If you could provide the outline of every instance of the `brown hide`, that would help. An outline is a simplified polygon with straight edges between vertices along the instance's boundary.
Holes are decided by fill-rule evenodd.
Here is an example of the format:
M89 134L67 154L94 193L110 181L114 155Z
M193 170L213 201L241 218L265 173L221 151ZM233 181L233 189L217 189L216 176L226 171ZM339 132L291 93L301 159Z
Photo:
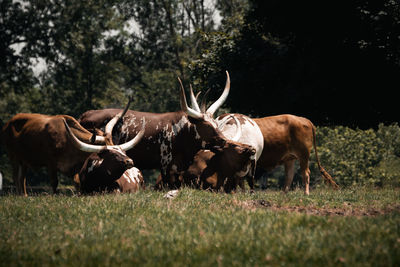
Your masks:
M231 145L228 145L219 151L215 153L208 150L200 150L195 156L191 165L183 175L183 179L186 184L193 185L197 187L201 187L204 189L210 188L214 190L219 190L223 185L225 192L230 192L235 189L242 178L251 166L251 158L255 153L255 149L250 146L230 141Z
M26 195L26 180L25 175L28 168L32 168L47 167L53 190L55 193L58 185L57 170L67 175L72 175L78 171L82 164L90 153L83 152L74 147L69 139L63 121L64 118L73 132L80 140L89 143L91 139L92 134L84 128L72 117L65 115L61 115L51 116L39 114L29 114L21 113L16 115L7 122L2 129L2 141L8 153L13 169L13 178L17 189L17 193Z
M284 164L286 175L284 190L288 191L294 175L294 162L296 159L299 161L301 172L305 186L305 193L309 195L309 161L310 155L313 145L316 153L317 162L320 168L321 173L326 180L335 187L338 187L330 175L324 170L320 164L315 144L315 131L314 126L308 119L292 115L280 115L253 119L257 124L261 130L264 138L264 147L261 155L257 162L257 166L261 167L266 170L271 170L279 165Z

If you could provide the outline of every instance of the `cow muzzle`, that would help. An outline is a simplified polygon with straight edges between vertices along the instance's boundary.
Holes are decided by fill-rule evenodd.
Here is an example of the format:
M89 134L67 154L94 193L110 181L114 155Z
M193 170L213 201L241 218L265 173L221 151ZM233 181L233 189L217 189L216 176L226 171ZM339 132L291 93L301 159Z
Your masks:
M134 163L132 159L129 158L125 160L125 164L128 170L129 169L131 168L134 167Z

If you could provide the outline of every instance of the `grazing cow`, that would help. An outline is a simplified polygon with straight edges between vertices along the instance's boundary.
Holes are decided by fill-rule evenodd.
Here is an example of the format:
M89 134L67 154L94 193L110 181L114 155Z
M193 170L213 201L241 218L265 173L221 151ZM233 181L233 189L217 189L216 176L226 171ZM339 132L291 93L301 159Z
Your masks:
M305 187L305 194L309 196L309 180L310 182L309 158L313 145L318 166L322 175L334 188L338 188L338 186L331 177L321 165L319 159L317 152L316 143L315 128L311 121L305 118L292 115L279 115L268 117L253 119L260 128L263 135L264 143L264 147L256 165L268 171L279 165L284 164L285 170L285 175L284 192L288 191L292 182L294 174L294 166L296 158L299 162L302 176Z
M256 167L256 163L260 156L263 150L264 144L264 139L261 131L257 124L249 117L241 114L224 114L219 116L216 120L219 128L225 136L229 139L233 139L236 132L239 130L241 131L241 137L235 141L251 146L256 150L255 156L251 161L251 166L247 174L243 176L242 175L243 179L239 179L239 183L243 189L244 187L243 182L244 177L247 180L251 190L255 189L254 188L254 178Z
M86 194L95 192L112 191L117 190L121 192L135 192L143 183L143 178L139 170L134 167L133 160L126 155L126 151L134 147L140 140L143 136L145 123L142 124L142 128L138 135L130 141L121 145L107 145L103 146L86 144L75 137L65 122L65 124L67 131L73 141L74 145L79 149L86 152L92 152L92 154L86 159L80 172L79 173L79 188L81 192Z
M1 133L1 139L7 151L12 165L13 173L13 179L16 186L17 193L27 195L26 190L26 172L28 168L32 168L47 167L52 187L54 193L56 193L58 183L57 170L67 175L72 175L78 172L89 153L80 151L73 146L64 125L64 121L68 124L74 134L79 139L85 142L91 142L92 134L84 128L72 117L65 115L47 116L49 115L20 113L9 120L3 127ZM97 136L96 143L100 142L104 142L104 137Z
M239 181L249 172L255 157L256 151L252 146L238 143L235 140L239 138L235 138L231 141L233 145L223 148L217 152L213 152L209 150L200 150L195 156L191 165L183 174L183 179L186 184L192 185L206 189L210 188L214 190L218 190L223 186L224 190L228 193L235 189Z
M179 173L187 169L191 162L190 161L200 149L209 149L216 152L218 149L231 144L218 129L215 121L205 113L193 109L188 106L183 86L181 83L180 92L180 102L182 111L163 113L159 114L134 111L129 110L123 119L122 126L115 129L114 133L115 143L120 142L117 140L126 140L137 134L139 125L137 122L144 117L146 121L146 127L143 139L136 147L127 152L130 157L135 159L135 165L141 169L160 169L163 183L167 185L171 188L175 188L179 187L181 183L178 177ZM121 111L117 109L106 109L104 110L93 110L83 113L79 120L83 127L87 127L94 126L101 129L116 114ZM210 111L215 111L223 104L229 94L230 84L229 75L227 72L227 79L225 88L219 99L210 107Z

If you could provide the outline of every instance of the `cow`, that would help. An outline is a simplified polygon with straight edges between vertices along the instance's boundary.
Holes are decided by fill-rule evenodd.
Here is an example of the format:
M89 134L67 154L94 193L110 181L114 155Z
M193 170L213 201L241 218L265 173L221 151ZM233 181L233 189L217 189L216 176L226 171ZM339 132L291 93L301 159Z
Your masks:
M236 141L244 144L252 146L255 150L255 155L251 161L251 166L246 174L238 181L243 190L244 186L243 179L247 179L248 183L250 187L250 190L254 190L254 178L256 167L256 163L260 156L263 150L264 144L264 139L261 131L257 124L249 117L244 114L223 114L216 118L217 123L219 128L228 139L232 139L235 133L240 130L241 134L240 138Z
M180 101L181 111L162 113L151 113L128 110L123 120L122 125L114 130L114 138L116 144L121 140L126 140L137 134L139 125L138 122L141 118L145 118L146 122L146 127L143 139L136 147L127 152L128 156L135 159L135 165L140 169L161 169L162 183L172 189L180 187L181 182L178 177L179 173L187 169L191 163L190 161L200 149L208 149L212 151L216 151L225 146L233 145L226 139L218 128L215 120L206 113L200 112L188 106L183 86L180 81ZM86 112L80 116L79 121L84 127L89 127L93 125L94 127L101 128L113 117L121 110L115 109L105 109L103 110L92 110ZM230 87L230 81L228 72L226 72L227 77L225 87L220 97L210 106L209 110L215 112L225 101L229 93Z
M27 196L26 187L26 173L28 168L36 169L42 167L47 167L53 192L56 193L58 184L57 172L59 171L69 176L76 174L90 153L80 150L74 146L65 126L65 123L69 126L72 133L80 140L87 143L105 143L105 138L102 136L95 136L90 132L81 126L73 117L66 115L56 115L52 116L33 113L18 113L3 126L1 133L1 139L7 151L12 166L13 178L16 188L17 193Z
M241 138L242 133L239 121L235 117L237 131L235 131L235 136L231 137L231 141L234 145L221 149L217 152L213 152L209 150L200 150L194 157L193 162L183 174L184 184L193 185L198 188L206 189L219 190L223 185L224 191L228 193L236 189L237 185L241 178L248 174L255 159L256 149L249 145L243 144L236 142Z
M285 180L283 188L284 192L288 192L294 176L294 172L295 160L299 161L302 178L305 188L304 193L309 196L309 183L310 179L309 160L312 148L314 145L315 155L319 169L324 179L336 189L338 186L326 170L321 165L318 155L316 145L316 138L315 127L311 121L305 118L288 114L259 118L252 119L258 126L262 133L264 143L262 152L257 161L257 166L265 170L269 171L280 165L284 164L285 170Z
M103 146L87 144L77 139L69 128L68 124L64 123L67 131L73 141L73 144L79 149L86 152L92 152L85 161L79 173L79 189L81 193L85 194L97 192L113 191L126 192L135 192L141 187L143 187L143 177L138 169L134 167L134 161L126 155L126 151L134 147L143 138L145 123L143 122L141 131L130 141L121 145L114 145L112 144ZM106 137L108 136L108 132L106 132ZM111 132L113 127L111 126ZM112 123L113 120L108 124Z

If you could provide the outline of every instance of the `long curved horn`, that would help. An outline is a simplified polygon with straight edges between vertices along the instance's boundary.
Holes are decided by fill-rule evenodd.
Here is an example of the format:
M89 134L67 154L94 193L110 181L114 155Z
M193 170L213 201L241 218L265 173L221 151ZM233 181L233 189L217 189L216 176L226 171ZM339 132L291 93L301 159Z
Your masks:
M124 151L126 151L132 148L138 144L144 135L145 130L145 126L146 122L145 123L145 119L143 116L142 121L142 127L138 134L131 140L129 142L119 145L120 148Z
M187 104L186 98L183 86L181 81L179 77L178 78L181 88L180 93L180 102L181 108L187 115L196 119L203 119L204 117L202 113L195 110L189 107Z
M221 130L222 130L228 121L234 117L234 115L232 114L227 114L227 116L226 116L220 120L218 122L218 129Z
M236 117L237 116L232 115L232 116L235 121L237 128L236 134L235 135L232 139L232 141L237 142L239 141L242 135L242 128L239 121Z
M64 124L67 131L72 141L77 148L83 151L93 153L97 153L101 151L103 149L107 147L108 146L95 145L87 144L79 140L73 133L66 122L64 118L63 120Z
M205 113L206 112L207 98L210 91L210 89L208 89L204 95L203 95L200 108L202 113Z
M132 100L131 96L130 98L129 96L129 100L124 110L113 117L114 118L110 120L105 127L105 132L106 136L111 140L109 140L112 144L112 131L114 127L117 123L126 113Z
M197 102L197 97L196 98L193 92L192 86L190 83L190 93L191 105L196 111L201 112L200 108ZM199 92L197 96L199 95L200 92Z
M226 100L228 96L230 88L230 79L228 71L226 71L227 78L226 83L224 90L219 99L212 104L207 110L207 113L213 115L216 111Z

